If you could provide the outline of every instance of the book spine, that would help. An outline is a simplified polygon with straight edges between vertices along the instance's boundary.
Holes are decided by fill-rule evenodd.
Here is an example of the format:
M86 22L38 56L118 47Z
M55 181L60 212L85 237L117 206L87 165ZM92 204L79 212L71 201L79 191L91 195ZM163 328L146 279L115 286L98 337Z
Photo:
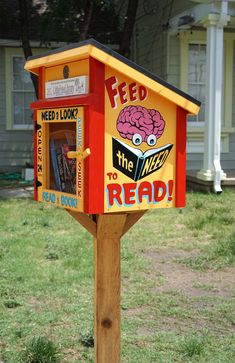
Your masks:
M50 151L52 164L54 175L55 180L56 190L61 191L61 187L59 171L57 162L55 146L54 141L52 138L50 141Z
M59 175L61 186L61 191L66 192L65 177L64 172L63 157L62 153L62 149L61 147L57 149L56 150L56 156L58 168Z
M67 157L67 153L69 150L70 152L72 148L70 147L66 144L67 145L63 145L62 150L63 170L65 181L65 191L72 194L76 194L76 160L74 159L68 159Z
M144 158L142 157L138 157L137 162L136 168L135 172L134 181L138 181L140 179L142 170L143 168L144 162Z

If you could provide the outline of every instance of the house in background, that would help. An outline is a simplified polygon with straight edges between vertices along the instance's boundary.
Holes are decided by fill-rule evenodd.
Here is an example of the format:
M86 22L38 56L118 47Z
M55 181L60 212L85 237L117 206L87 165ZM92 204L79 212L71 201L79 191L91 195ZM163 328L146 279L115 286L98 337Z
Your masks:
M21 172L24 167L33 165L33 114L29 104L35 100L35 93L29 73L24 70L25 59L20 41L5 38L0 40L0 129L0 173L9 172ZM43 53L52 48L63 47L64 43L54 42L50 44L50 48L41 47L39 42L34 41L31 43L33 54L38 54Z
M187 165L188 179L191 184L213 187L216 192L221 190L220 184L235 183L229 176L235 176L235 54L234 42L235 38L235 1L189 0L139 0L137 17L132 39L132 60L160 77L191 95L202 102L201 111L197 117L188 116L187 147ZM0 172L9 171L19 171L28 163L32 163L33 157L33 147L32 112L29 107L30 102L34 99L34 93L29 74L23 70L24 58L19 42L11 40L10 34L5 34L0 41ZM33 54L47 50L39 47L39 43L33 42ZM60 43L52 45L59 48Z
M20 172L22 168L33 163L33 126L32 111L29 105L35 98L35 94L30 76L24 69L25 59L21 47L20 42L9 39L0 39L0 107L1 111L0 116L0 173L5 172ZM33 52L36 54L46 50L39 47L39 43L34 43Z
M0 22L0 115L0 173L5 172L20 172L22 167L33 162L33 127L32 112L29 107L30 102L34 101L34 91L30 77L23 69L25 60L19 39L19 22L17 22L18 1L12 0L2 0L0 8L1 13ZM33 15L34 19L33 23L34 27L30 33L31 40L37 39L36 30L38 22L34 13ZM41 52L39 42L34 41L32 44L34 53Z
M19 172L27 165L32 165L33 161L33 114L29 105L35 98L35 94L29 73L24 70L25 58L22 49L22 45L19 39L19 34L22 32L19 13L19 2L16 0L1 0L0 5L0 109L0 173L9 172ZM46 14L46 28L41 18L46 9L50 7L46 1L43 0L39 1L26 1L28 13L30 13L30 23L28 31L33 54L36 55L58 47L64 46L71 37L77 38L76 30L78 25L75 26L74 19L78 20L83 10L77 5L76 10L71 9L65 1L71 13L61 14L61 5L56 2L52 4L55 8L54 20L50 15ZM115 13L110 14L113 16L111 24L107 30L104 24L104 19L107 14L104 10L92 26L94 31L99 39L103 41L111 42L119 36L116 32L111 32L113 26L115 29ZM59 21L56 17L61 17L65 16L66 20L69 25L65 35ZM94 5L94 17L98 10ZM41 38L44 42L43 45L37 40ZM50 42L50 46L46 47L46 44ZM55 23L60 25L54 28ZM58 5L59 13L56 13ZM75 16L72 20L70 16ZM76 13L81 10L80 14ZM48 33L50 37L48 40ZM57 42L61 40L64 42Z
M166 0L162 1L150 0L140 0L134 33L132 40L132 59L136 62L202 102L200 114L196 117L188 116L187 147L187 169L189 182L204 186L213 187L215 191L221 192L220 185L232 182L230 175L235 176L235 76L234 68L235 64L234 54L235 26L235 2L223 0L218 1L206 0Z

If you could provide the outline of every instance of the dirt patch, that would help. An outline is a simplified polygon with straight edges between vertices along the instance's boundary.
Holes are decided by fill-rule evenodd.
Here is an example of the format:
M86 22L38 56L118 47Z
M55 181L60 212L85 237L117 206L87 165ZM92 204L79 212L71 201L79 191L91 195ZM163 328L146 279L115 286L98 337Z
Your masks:
M144 308L145 307L139 307L135 308L131 308L126 310L125 313L127 315L131 316L135 316L143 314Z
M161 262L162 263L166 262L171 263L172 261L176 261L183 258L194 257L196 257L199 253L198 249L190 252L182 250L174 250L170 249L172 250L162 250L158 252L149 252L144 255L155 261Z
M76 362L77 362L78 357L79 359L78 352L76 350L72 349L63 349L63 351L65 362L71 363Z
M177 291L189 297L214 297L229 298L233 296L235 287L235 268L230 268L223 271L209 271L203 272L191 270L190 268L176 261L185 257L192 257L197 255L198 251L189 252L178 250L167 250L146 254L146 257L152 260L153 264L155 270L163 276L163 284L154 288L158 292L162 292Z
M153 330L151 329L149 329L143 326L144 327L139 327L137 330L137 335L141 336L145 336L145 337L153 335Z
M27 304L29 306L34 310L38 312L41 312L42 310L42 306L41 302L33 297L32 297L28 299Z
M234 327L229 324L225 325L220 324L216 324L212 321L211 321L209 317L205 317L199 316L197 314L187 317L187 322L177 317L167 317L161 318L157 321L156 326L156 331L173 332L177 332L178 334L183 333L187 333L191 330L193 331L202 332L209 331L215 333L219 336L222 336L228 333L234 334Z
M188 320L187 324L184 323L186 322L179 319L180 318L170 317L165 317L160 319L159 319L157 323L157 327L158 331L170 332L174 331L181 332L186 332L193 327L193 326L192 322ZM199 329L199 324L197 324L197 329Z

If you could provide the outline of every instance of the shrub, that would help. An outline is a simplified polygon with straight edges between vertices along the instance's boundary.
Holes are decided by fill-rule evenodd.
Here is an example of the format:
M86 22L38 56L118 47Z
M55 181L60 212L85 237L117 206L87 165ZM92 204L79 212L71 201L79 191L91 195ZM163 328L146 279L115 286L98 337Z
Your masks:
M57 349L52 341L51 341L45 337L41 336L37 337L33 337L27 344L26 347L22 353L22 363L59 363L59 358Z
M193 335L186 338L185 339L181 345L180 350L182 354L188 357L192 357L195 355L199 355L203 352L204 346L204 344L202 338L198 337Z

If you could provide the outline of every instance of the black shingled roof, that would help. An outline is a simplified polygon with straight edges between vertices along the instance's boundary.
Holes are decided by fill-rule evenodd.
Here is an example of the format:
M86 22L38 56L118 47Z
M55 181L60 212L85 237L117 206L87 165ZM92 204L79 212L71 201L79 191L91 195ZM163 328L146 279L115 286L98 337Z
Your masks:
M27 59L30 60L37 59L45 56L54 54L69 50L74 48L78 48L87 45L92 45L124 63L133 68L160 84L170 89L174 92L178 94L186 99L199 106L201 105L201 102L174 86L142 67L130 60L121 55L110 48L102 44L91 38L87 40L77 43L73 43L67 46L59 48L46 52L42 54L30 57Z

